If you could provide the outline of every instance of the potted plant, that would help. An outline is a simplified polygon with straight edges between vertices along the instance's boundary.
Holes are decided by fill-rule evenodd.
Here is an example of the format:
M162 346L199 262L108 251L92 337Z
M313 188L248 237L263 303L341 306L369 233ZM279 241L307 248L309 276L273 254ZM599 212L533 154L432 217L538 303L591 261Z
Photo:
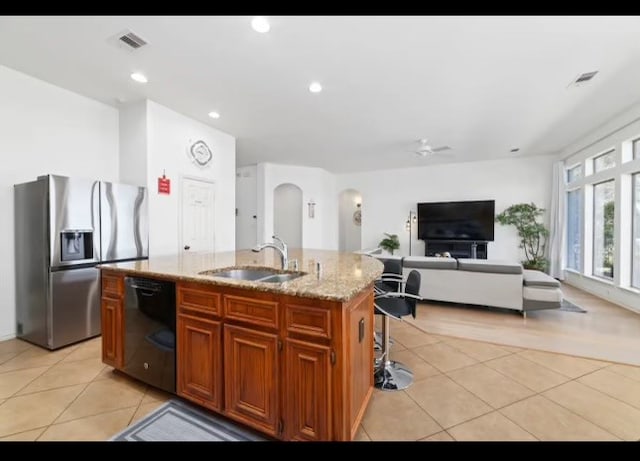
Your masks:
M546 240L549 233L542 223L538 222L538 218L542 216L545 211L543 208L539 208L533 203L519 203L511 206L496 216L496 221L503 225L512 225L516 227L520 240L520 246L524 251L526 260L522 261L523 268L545 271L549 261L544 257L546 245Z
M387 237L380 241L379 246L383 249L389 251L393 255L394 250L399 249L400 245L399 239L397 234L393 234L383 233Z

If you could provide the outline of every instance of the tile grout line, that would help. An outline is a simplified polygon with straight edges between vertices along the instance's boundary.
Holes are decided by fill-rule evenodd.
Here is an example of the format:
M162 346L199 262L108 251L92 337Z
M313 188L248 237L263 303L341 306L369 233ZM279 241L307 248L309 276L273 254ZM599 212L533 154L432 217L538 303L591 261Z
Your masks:
M435 343L427 344L428 345L434 344L443 343L461 353L474 360L479 363L483 363L488 361L507 356L517 354L527 349L520 347L518 351L507 351L506 349L502 349L505 353L504 355L483 360L477 359L473 357L467 353L463 350L453 344L451 344L446 340L441 340ZM457 340L463 340L482 343L500 348L500 346L513 347L517 346L512 346L494 343L490 343L490 342L472 339L459 337L454 337L438 334L438 336L444 336L449 338L454 341ZM419 330L426 334L433 335L433 333L427 333L420 329ZM418 347L424 347L422 346L415 346Z
M541 391L536 390L525 384L509 376L500 370L494 368L488 365L487 366L494 371L511 380L530 390L536 394L533 395L536 395L547 390L563 385L572 380L572 379L564 375L559 375L568 380L558 384L550 387Z
M563 373L553 369L548 366L530 359L525 356L521 355L524 352L530 351L527 349L520 352L519 351L518 356L530 362L543 367L555 373L563 376L572 380L582 377L607 367L609 365L606 365L585 373L576 377L569 376ZM571 356L563 354L558 354L554 352L548 352L551 354L564 355L568 357L581 359L582 357ZM545 350L541 352L546 352Z
M12 436L24 433L44 428L48 428L48 425L43 425L45 426L41 426L30 429L20 431L9 434L4 434L0 439L0 443L1 441L1 439ZM41 433L38 437L41 435L42 435Z
M609 370L609 371L616 374L616 375L625 377L634 381L640 383L640 379L633 378L626 375L618 372L612 369ZM618 363L615 363L603 368L600 370L609 368L614 365L619 365L628 366L636 368L640 368L640 366L635 365L631 365Z
M560 403L548 397L544 396L541 391L539 395L569 411L591 423L621 440L625 440L623 438L615 434L589 418L580 414ZM621 400L607 394L599 390L585 384L581 383L574 379L570 381L576 381L579 385L580 384L584 385L597 392L601 394L626 405L635 410L640 411L640 409ZM569 380L568 382L552 387L542 392L545 392L554 389L570 382Z
M601 368L592 372L574 379L577 383L588 387L593 390L601 393L604 395L609 397L619 402L620 402L640 411L640 407L625 401L617 397L599 389L589 384L577 380L580 378L582 378L602 370L605 368ZM630 380L631 378L626 377ZM620 376L625 376L621 375L617 375Z
M545 399L554 404L558 405L572 414L586 421L602 430L608 434L614 437L620 441L624 441L624 439L614 434L609 430L592 421L584 416L581 415L559 403L545 396L541 392L538 396Z
M530 435L536 440L540 440L536 436L520 425L514 421L513 421L497 409L493 409L493 411L479 415L470 419L457 424L446 429L445 430L454 428L485 416L492 413L498 413L504 417ZM457 440L451 433L450 435L456 440Z
M446 430L439 421L435 418L423 407L414 399L412 397L406 390L401 391L403 392L408 396L410 400L416 404L418 408L419 408L432 419L441 430L442 431ZM433 434L430 434L424 437L428 437L438 432L434 432Z
M151 387L148 385L146 385L145 391L142 397L138 403L135 410L129 419L127 426L128 427L130 426L133 419L133 418L138 411L143 402L144 398L148 393Z
M535 348L528 346L521 346L498 343L494 343L481 339L477 339L459 336L453 336L449 334L433 333L423 329L408 321L406 322L423 332L432 335L438 335L456 339L463 339L501 346L513 347L526 350L545 352L579 358L589 359L614 364L630 365L631 366L640 367L640 364L633 364L625 362L618 362L607 359L586 356L582 356L542 349ZM429 303L417 303L424 308L429 308Z
M581 415L541 394L542 393L561 386L573 381L583 384L576 380L579 378L603 369L609 365L604 366L580 376L576 378L572 378L549 368L543 365L528 359L525 357L521 357L530 362L543 367L551 371L568 379L567 381L540 391L535 390L524 384L506 375L499 370L490 367L488 367L494 371L534 392L534 394L502 406L495 409L491 404L475 393L471 389L467 389L463 384L457 382L454 378L449 375L449 372L444 372L442 373L458 385L462 387L480 400L486 403L489 407L494 408L494 411L498 411L509 406L535 396L540 396L564 408L579 417L598 427L607 433L619 439L623 439L615 434L586 417ZM536 440L540 440L531 433L511 419L506 415L500 411L502 415L524 430L532 435ZM594 390L610 397L635 409L636 407L627 403L596 389ZM463 424L487 414L486 413L458 424ZM467 366L455 369L449 371L452 372L475 365L467 365ZM518 354L526 351L530 349L525 349L522 351L515 352ZM491 359L486 361L490 361L495 359ZM496 359L502 358L501 357L497 357ZM590 385L589 387L593 389Z
M45 370L43 370L40 374L36 376L26 383L12 394L10 396L6 397L6 400L8 400L15 397L19 397L21 396L15 394L21 391L30 384L52 368L55 365L50 365L52 366L47 366ZM31 368L27 368L19 370L13 370L16 372L38 368L41 368L39 367L35 367ZM22 394L25 395L30 395L28 394ZM1 378L1 373L0 376Z
M36 440L37 442L47 431L47 430L53 426L57 426L77 421L82 419L89 418L97 416L106 415L119 411L126 410L133 408L135 406L130 406L128 407L120 408L107 411L106 412L89 415L59 423L53 423L47 426L45 430L40 434ZM128 427L128 423L126 427L124 428ZM107 441L109 440L104 440Z
M48 426L55 424L63 413L79 398L79 396L83 394L87 388L93 381L89 381L91 382L86 383L82 389L69 403L56 417ZM82 384L84 383L79 383Z
M556 385L535 394L547 400L552 403L557 405L568 411L578 417L581 418L620 440L624 440L623 439L590 419L586 417L579 414L573 410L550 398L542 394L547 391L555 389L572 381L575 381L575 379L571 379L564 383Z

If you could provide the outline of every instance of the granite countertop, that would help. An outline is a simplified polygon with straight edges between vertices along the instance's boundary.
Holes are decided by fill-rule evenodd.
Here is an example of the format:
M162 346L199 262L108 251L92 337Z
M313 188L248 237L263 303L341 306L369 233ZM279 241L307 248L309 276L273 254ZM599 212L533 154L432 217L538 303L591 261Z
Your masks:
M268 248L258 253L249 250L209 253L186 253L174 255L153 257L148 260L99 265L100 268L123 272L134 275L206 283L214 285L253 289L260 291L344 302L349 300L381 276L383 269L383 264L373 257L351 253L325 250L289 249L289 261L298 260L299 271L307 274L292 280L281 283L271 283L231 279L200 274L200 272L233 268L266 267L278 269L279 274L294 272L279 270L281 265L279 255L274 249ZM322 270L319 278L316 269L317 262L321 263Z

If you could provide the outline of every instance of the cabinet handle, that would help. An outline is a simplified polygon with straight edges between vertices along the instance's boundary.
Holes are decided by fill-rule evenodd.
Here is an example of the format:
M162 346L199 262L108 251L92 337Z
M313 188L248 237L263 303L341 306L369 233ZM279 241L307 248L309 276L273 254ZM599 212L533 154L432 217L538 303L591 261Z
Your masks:
M365 331L365 322L364 317L360 319L359 324L359 343L361 343L364 337Z
M334 350L331 350L330 353L330 361L331 365L335 365L336 361L336 355Z
M284 429L284 424L283 419L279 419L278 424L278 431L280 434L283 433Z
M282 351L283 347L283 345L282 340L278 339L277 346L279 351Z

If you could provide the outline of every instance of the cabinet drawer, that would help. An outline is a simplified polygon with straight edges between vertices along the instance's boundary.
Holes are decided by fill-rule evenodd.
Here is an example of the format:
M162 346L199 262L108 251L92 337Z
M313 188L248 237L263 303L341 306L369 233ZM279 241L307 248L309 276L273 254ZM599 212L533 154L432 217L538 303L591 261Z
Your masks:
M123 295L124 291L124 286L123 281L124 277L120 275L108 274L102 274L102 284L101 288L103 297L104 296L119 298Z
M229 319L234 319L257 325L273 328L278 328L278 302L270 301L231 295L225 295L224 299L225 317Z
M179 284L177 292L177 303L180 311L185 309L202 312L203 313L217 315L221 315L220 308L220 294L198 286L180 285Z
M287 304L285 307L285 327L288 333L296 333L319 338L331 339L331 313L329 309L301 305Z

